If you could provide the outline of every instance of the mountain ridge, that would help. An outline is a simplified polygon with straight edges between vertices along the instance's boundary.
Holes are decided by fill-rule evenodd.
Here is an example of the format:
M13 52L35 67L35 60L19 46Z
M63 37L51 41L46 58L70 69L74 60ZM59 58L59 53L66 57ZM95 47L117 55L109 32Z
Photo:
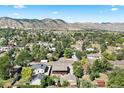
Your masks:
M24 29L33 29L37 30L39 29L54 30L79 30L90 29L105 30L116 31L120 31L124 32L124 23L118 23L120 22L115 23L107 22L98 23L86 22L83 23L79 22L73 23L69 23L61 19L56 19L46 18L41 20L37 19L19 19L7 17L0 17L0 28L9 28Z

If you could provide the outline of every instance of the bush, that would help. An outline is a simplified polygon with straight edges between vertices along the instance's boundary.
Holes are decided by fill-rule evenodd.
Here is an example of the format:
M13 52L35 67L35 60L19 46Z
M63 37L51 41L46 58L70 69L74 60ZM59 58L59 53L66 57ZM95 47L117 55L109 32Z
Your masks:
M108 85L109 87L118 88L124 88L124 69L115 69L109 76Z
M23 67L21 73L22 80L26 81L30 81L32 76L33 71L32 68L28 67Z
M44 88L48 86L53 85L55 84L54 80L49 76L44 76L42 80L41 81L41 86Z
M69 82L65 80L64 80L61 86L64 87L65 87L69 85Z
M92 72L91 71L90 76L91 81L95 80L95 78L99 78L100 77L99 72Z
M90 75L90 79L91 81L95 80L95 76L94 73L91 73Z
M80 88L91 88L95 86L90 82L91 81L84 80L80 80Z

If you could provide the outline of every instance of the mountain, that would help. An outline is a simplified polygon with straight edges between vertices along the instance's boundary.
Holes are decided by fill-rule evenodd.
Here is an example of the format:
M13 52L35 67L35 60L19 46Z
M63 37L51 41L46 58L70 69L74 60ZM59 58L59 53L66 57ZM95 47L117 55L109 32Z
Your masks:
M1 17L0 20L0 28L10 28L25 29L35 29L35 30L39 29L54 30L77 30L92 29L108 30L113 31L124 31L124 23L108 23L110 22L104 23L89 23L91 22L87 23L89 22L85 23L68 23L63 20L59 19L53 19L47 18L42 20L34 19L18 19L6 17Z

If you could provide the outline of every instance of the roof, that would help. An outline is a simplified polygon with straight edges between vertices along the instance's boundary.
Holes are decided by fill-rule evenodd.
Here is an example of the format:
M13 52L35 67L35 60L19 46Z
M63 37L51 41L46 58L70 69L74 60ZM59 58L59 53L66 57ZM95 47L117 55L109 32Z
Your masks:
M40 62L42 63L47 62L49 61L47 60L41 60Z
M114 61L110 61L111 64L116 65L124 65L124 60L118 60Z
M12 67L16 69L20 68L22 67L18 65L14 65L16 66Z
M87 57L93 57L97 58L101 56L99 53L94 53L96 54L87 54Z
M39 62L34 61L27 64L31 66L37 64L42 64Z
M87 51L94 51L94 48L86 48Z
M66 64L58 62L55 62L52 66L52 71L67 71L68 70L68 66Z
M47 66L46 64L34 64L30 67L32 67L32 69L44 69L45 70Z
M44 76L44 74L40 74L42 73L39 74L32 77L32 81L39 79L42 79Z

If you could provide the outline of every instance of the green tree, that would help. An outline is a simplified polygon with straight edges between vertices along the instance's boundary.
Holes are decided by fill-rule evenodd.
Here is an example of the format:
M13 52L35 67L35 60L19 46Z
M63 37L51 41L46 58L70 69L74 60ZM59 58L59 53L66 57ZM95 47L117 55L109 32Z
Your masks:
M28 67L23 67L21 72L21 76L22 80L27 82L31 80L32 75L33 71L32 68Z
M124 69L115 69L109 76L108 85L109 87L118 88L124 88Z
M84 80L80 80L80 87L83 88L91 88L95 87L90 81Z
M84 72L82 71L84 71L82 67L80 62L76 62L74 63L73 64L73 72L76 77L81 78L83 76Z
M47 54L48 50L44 47L39 47L41 46L35 44L32 46L32 50L31 54L33 58L37 61L39 61L43 59L46 59L47 58Z
M54 80L49 76L44 76L42 80L41 78L41 86L44 88L51 85L54 85Z
M1 55L0 58L0 78L5 79L7 79L9 76L9 71L11 66L10 61L11 63L10 57L8 53L5 53Z
M8 44L8 40L4 38L1 38L0 41L0 46L6 46Z
M88 63L88 59L86 58L82 58L80 61L82 65L84 65Z
M114 60L112 61L116 60L116 54L115 53L111 53L103 52L102 55L108 60Z
M64 52L64 56L68 58L71 58L73 54L73 50L69 48L66 48Z
M63 81L61 86L64 87L68 86L69 84L69 82L65 80Z
M75 53L75 55L76 55L78 59L82 59L82 57L86 57L86 53L82 51L78 51L78 49Z
M121 50L117 52L117 60L123 60L124 58L124 52Z
M93 72L93 70L90 74L90 77L91 81L95 80L95 78L99 78L100 77L99 72Z
M101 44L100 49L101 47L101 53L102 53L107 49L107 45L105 44Z
M75 69L74 74L76 77L81 78L83 75L83 69L80 67L79 67Z
M22 49L16 56L15 60L15 64L20 65L25 65L32 60L32 57L26 49Z
M104 58L100 59L98 59L94 62L92 68L90 69L94 72L105 72L107 69L112 68L112 65Z

